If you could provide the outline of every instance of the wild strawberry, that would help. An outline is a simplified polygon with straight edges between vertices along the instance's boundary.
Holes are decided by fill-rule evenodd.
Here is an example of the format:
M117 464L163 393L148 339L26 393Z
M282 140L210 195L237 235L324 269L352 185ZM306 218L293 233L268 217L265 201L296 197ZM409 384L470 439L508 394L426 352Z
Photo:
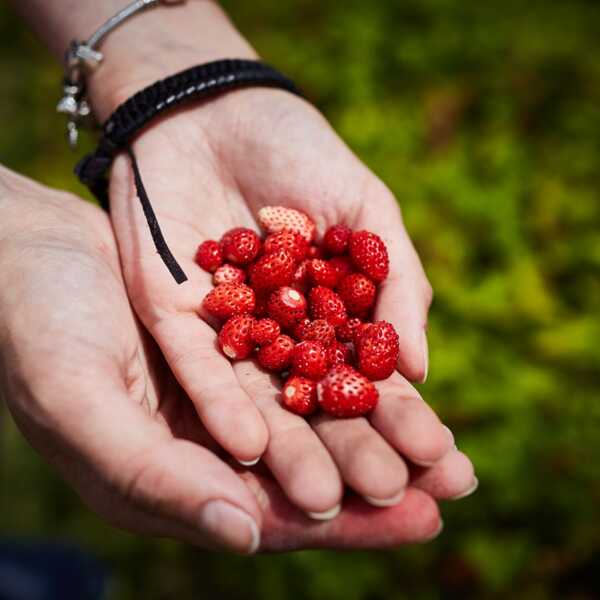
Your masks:
M292 372L297 375L303 376L316 381L320 380L326 373L328 369L327 357L325 348L321 343L313 341L303 341L295 346L292 361Z
M243 265L247 264L253 261L259 253L261 246L261 241L257 234L252 230L247 228L239 227L230 230L224 234L221 240L221 248L225 259L236 264Z
M258 213L258 220L261 226L269 233L275 233L286 229L298 232L310 243L314 238L316 231L316 227L313 221L304 213L295 209L279 206L268 206L260 209Z
M289 410L299 415L305 416L314 412L318 407L316 390L317 384L309 379L295 375L291 375L285 383L281 392L282 400L282 404Z
M348 226L339 223L338 225L334 225L328 228L323 237L323 246L326 251L333 255L338 255L343 254L346 252L352 231Z
M313 285L331 288L335 287L339 280L338 271L328 263L330 262L323 259L312 259L308 264L307 269L309 277Z
M373 323L369 323L361 322L353 331L353 337L352 341L355 347L360 341L365 333Z
M224 324L218 336L218 340L223 353L228 357L235 360L241 360L246 358L251 355L255 348L255 344L252 339L251 331L256 319L249 315L239 315L231 318Z
M306 317L307 309L307 301L303 294L291 287L283 286L274 291L270 296L268 301L267 310L270 317L279 323L282 327L291 328L301 319Z
M333 416L343 418L355 417L365 414L373 409L377 405L379 394L373 383L348 365L339 365L332 368L317 386L318 400L319 404L324 411Z
M260 257L255 263L250 266L249 271L250 283L255 290L272 290L279 287L288 285L291 283L295 267L295 262L290 254L286 250L282 250Z
M358 273L354 273L344 278L337 287L337 292L343 300L347 310L350 315L359 315L363 314L373 306L376 296L376 286L369 278L362 274Z
M311 246L310 246L308 251L307 258L312 259L320 259L325 258L325 256L323 251L320 246L313 245Z
M279 335L274 341L261 347L257 354L257 360L262 367L268 370L278 372L288 369L291 364L294 351L295 343L289 336L283 335Z
M352 261L356 268L366 275L376 283L380 283L387 277L389 270L389 261L387 249L382 239L375 234L367 231L359 231L353 233L350 239L349 246L349 251Z
M273 342L280 334L281 330L279 324L271 318L264 318L254 321L251 331L251 337L254 342L260 346L262 346Z
M285 250L291 254L295 261L302 261L307 255L309 246L307 240L298 232L284 229L276 233L271 234L264 240L263 250L266 255L281 250Z
M390 323L382 321L367 325L356 344L356 348L358 360L358 370L364 375L372 380L382 380L388 378L396 369L399 353L399 338L394 328Z
M297 338L304 341L307 340L320 342L323 346L328 347L335 339L335 328L327 321L323 319L319 319L314 321L311 321L302 328L301 335Z
M225 283L213 288L206 296L203 301L203 306L207 312L220 319L225 320L236 315L253 313L255 306L255 296L254 292L251 288L244 284Z
M297 322L293 329L293 335L296 339L301 341L304 340L304 337L306 334L307 329L310 325L312 321L308 318L303 318Z
M321 286L317 286L312 289L309 295L310 311L313 319L325 319L335 327L344 323L347 319L347 313L342 299L333 290Z
M300 291L306 292L309 284L308 264L310 263L310 259L305 259L297 266L294 272L291 285Z
M353 266L350 260L347 256L333 256L329 261L329 265L337 272L338 276L338 281L341 281L345 276L349 275L354 272Z
M198 265L203 269L211 273L215 272L223 263L223 256L220 245L219 243L213 240L207 240L199 245L195 258Z
M346 363L349 364L352 362L352 350L348 345L336 340L326 349L327 357L327 363L330 368L337 365Z
M246 274L244 270L231 264L226 264L219 267L213 274L213 284L216 286L225 283L244 283L246 279Z
M353 342L355 334L356 329L362 325L361 319L355 317L349 319L344 323L337 327L336 330L337 339L342 342Z

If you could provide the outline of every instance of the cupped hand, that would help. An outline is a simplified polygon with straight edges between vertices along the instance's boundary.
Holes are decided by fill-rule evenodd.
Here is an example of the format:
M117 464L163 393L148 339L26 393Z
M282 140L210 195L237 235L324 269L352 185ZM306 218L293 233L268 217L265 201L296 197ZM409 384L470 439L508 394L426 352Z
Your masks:
M351 153L319 113L304 100L280 90L247 89L229 93L204 104L187 107L149 126L133 144L142 176L168 244L190 279L178 287L155 252L150 234L136 196L128 157L118 157L111 176L111 212L127 288L136 312L161 349L176 378L191 399L201 421L214 439L240 461L253 461L261 457L293 504L317 518L330 518L338 512L345 484L377 507L399 503L407 487L411 465L432 466L452 452L454 438L408 381L425 379L427 369L426 319L432 291L402 223L399 207L389 190ZM219 239L230 227L243 226L257 229L256 216L261 206L282 205L305 211L315 219L321 234L327 226L343 222L355 229L368 229L382 236L390 251L391 273L381 289L376 318L393 322L399 334L401 351L397 374L379 385L382 400L370 417L337 422L322 415L309 422L284 410L277 400L278 391L270 377L250 361L232 364L216 347L216 334L201 307L202 299L212 286L210 276L193 263L197 244L207 239ZM456 474L466 489L473 484L472 465L465 459Z
M335 521L314 522L292 504L269 473L258 469L253 472L226 463L213 439L207 434L183 389L171 375L155 344L132 313L122 279L117 251L108 219L99 209L67 194L51 191L0 168L0 392L21 430L35 448L69 480L85 501L109 522L134 532L171 537L207 548L225 548L242 552L310 547L383 547L424 540L440 530L439 512L431 494L441 497L456 496L465 488L472 474L466 457L455 451L416 479L398 506L378 510L358 498L351 498ZM250 376L244 386L259 385L250 364ZM312 479L308 483L316 495L320 484Z

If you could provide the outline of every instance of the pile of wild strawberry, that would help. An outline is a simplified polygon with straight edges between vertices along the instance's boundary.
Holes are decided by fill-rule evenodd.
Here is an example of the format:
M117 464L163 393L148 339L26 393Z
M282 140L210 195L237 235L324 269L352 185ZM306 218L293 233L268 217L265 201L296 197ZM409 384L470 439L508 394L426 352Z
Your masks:
M282 404L296 414L307 415L319 408L336 417L354 417L372 410L378 401L378 393L372 381L388 378L395 368L399 352L398 337L392 325L384 321L371 322L371 315L377 299L377 286L388 276L389 262L387 250L381 238L369 231L353 231L345 225L334 225L325 232L320 246L314 244L316 229L314 222L305 214L296 210L276 206L262 208L257 217L266 234L264 241L251 229L237 227L225 233L219 242L208 239L199 246L195 260L203 269L213 274L214 287L203 300L203 308L224 323L218 336L219 345L225 355L233 360L246 359L256 352L256 359L263 368L286 377L281 396Z

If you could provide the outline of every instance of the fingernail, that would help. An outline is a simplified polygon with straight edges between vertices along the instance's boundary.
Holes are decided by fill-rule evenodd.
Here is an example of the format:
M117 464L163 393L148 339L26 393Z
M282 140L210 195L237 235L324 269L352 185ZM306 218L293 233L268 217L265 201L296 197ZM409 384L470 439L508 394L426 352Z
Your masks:
M423 540L423 542L427 542L432 540L438 537L442 532L444 528L444 523L442 519L440 517L440 520L438 528L429 536Z
M406 493L404 489L395 495L391 497L384 499L375 498L370 496L363 496L366 501L370 504L376 507L387 507L396 505L400 503Z
M479 484L478 478L474 476L473 481L471 485L468 489L453 497L449 498L449 500L458 500L469 496L475 492L478 488Z
M318 520L331 520L337 516L341 510L341 504L339 504L328 510L321 512L307 512L308 516L313 519Z
M427 331L423 330L422 335L422 350L424 369L424 374L420 382L421 383L425 383L428 377L429 359L428 344L426 332Z
M260 456L252 460L246 461L245 461L238 459L238 463L246 467L248 467L253 466L257 464L261 458L261 456Z
M200 525L201 529L213 535L219 543L236 551L249 554L255 553L260 544L260 533L257 525L253 518L246 512L223 500L211 500L202 507L200 515Z

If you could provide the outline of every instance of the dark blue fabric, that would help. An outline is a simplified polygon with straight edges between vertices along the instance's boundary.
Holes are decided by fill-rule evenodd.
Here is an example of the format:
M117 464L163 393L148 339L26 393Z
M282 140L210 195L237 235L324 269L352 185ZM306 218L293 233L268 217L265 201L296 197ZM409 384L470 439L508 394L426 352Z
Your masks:
M108 581L108 571L98 560L74 546L62 543L41 542L37 543L14 540L0 540L0 600L101 600L105 598Z

